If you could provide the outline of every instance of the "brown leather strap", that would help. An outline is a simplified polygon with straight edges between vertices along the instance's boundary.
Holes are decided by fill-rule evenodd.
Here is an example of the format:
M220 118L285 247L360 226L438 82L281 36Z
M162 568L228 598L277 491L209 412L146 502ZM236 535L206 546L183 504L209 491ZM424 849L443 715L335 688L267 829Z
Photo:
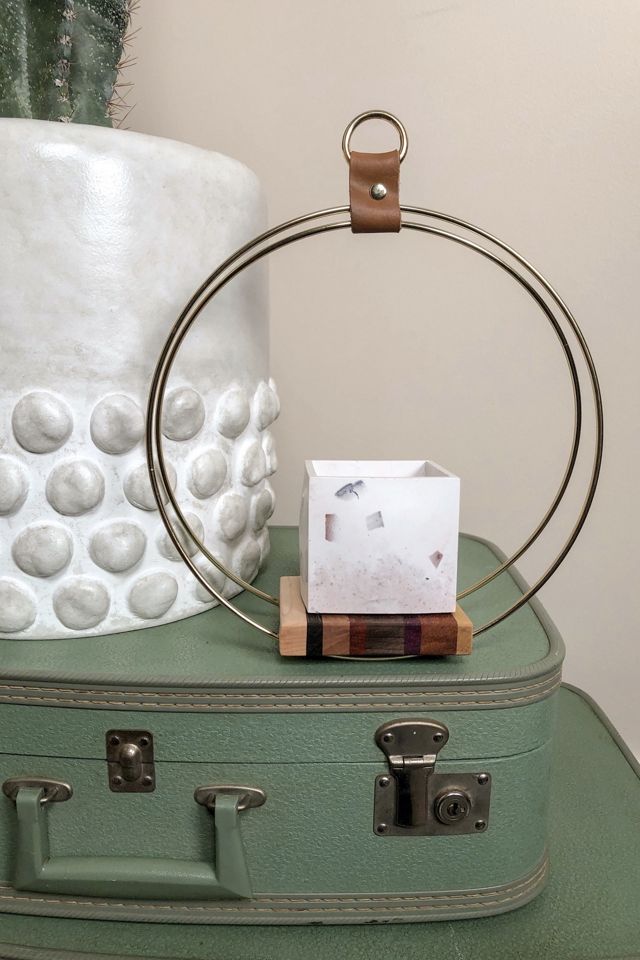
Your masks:
M384 153L369 153L351 152L349 184L351 216L351 228L354 233L385 232L400 232L401 218L399 199L399 170L400 166L399 151L395 150ZM382 198L376 199L376 195Z

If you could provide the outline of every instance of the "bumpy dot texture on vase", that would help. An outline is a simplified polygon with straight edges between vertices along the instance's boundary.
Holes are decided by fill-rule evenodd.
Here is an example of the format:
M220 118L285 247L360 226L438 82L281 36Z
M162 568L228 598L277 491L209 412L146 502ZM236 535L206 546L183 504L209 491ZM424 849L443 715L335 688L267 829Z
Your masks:
M226 581L225 575L212 565L205 566L200 564L199 568L209 583L220 593L223 591ZM202 603L208 603L217 602L214 598L202 585L199 581L195 581L194 594L198 601Z
M280 410L279 400L272 381L268 384L264 382L260 383L254 396L253 402L254 420L258 429L263 430L273 422L278 417Z
M90 423L90 430L93 441L99 449L110 454L121 454L129 451L141 440L144 430L144 415L137 403L127 396L122 394L116 394L104 398L97 404L92 413Z
M67 627L74 630L80 630L91 629L101 622L107 615L110 604L109 592L103 583L93 578L79 576L67 579L55 590L53 597L53 606L58 619Z
M167 438L178 441L183 441L194 437L203 426L205 417L205 410L202 398L195 390L187 387L182 387L171 392L167 395L164 407L162 421L162 431Z
M244 446L239 455L239 469L241 482L246 486L255 486L265 477L267 468L267 462L264 450L259 441L251 441Z
M187 615L216 602L181 563L180 554L159 519L143 450L145 419L143 395L129 394L130 385L124 382L111 388L96 384L98 392L71 400L52 390L24 390L14 398L4 432L0 429L0 542L4 544L6 569L0 573L0 635L49 637L110 632ZM280 410L274 383L265 379L251 387L238 378L221 393L210 384L200 392L183 385L167 394L161 424L172 461L179 458L185 478L167 461L168 478L193 533L242 580L252 581L270 551L267 524L276 500L267 478L275 468L275 453L269 429ZM188 534L181 533L181 543L217 591L230 598L242 589L201 556Z
M55 395L44 391L33 391L21 398L14 408L12 416L12 426L15 438L22 447L32 453L47 453L55 450L62 446L71 434L73 427L73 418L69 407Z
M141 509L148 511L156 510L157 506L150 480L146 463L142 463L129 472L124 481L124 493L131 504ZM171 489L175 490L177 479L175 468L168 462L167 471ZM164 496L165 504L168 498Z
M271 476L276 472L278 464L274 441L271 434L267 433L264 437L262 443L266 464L266 475Z
M258 537L257 541L260 551L260 567L263 567L270 553L271 547L268 530L264 528Z
M7 516L17 512L25 502L29 488L28 476L25 469L18 461L3 455L0 459L0 516Z
M206 499L217 493L224 483L227 475L227 463L223 453L214 447L203 451L193 458L190 468L187 484L193 495L199 499Z
M168 533L163 528L163 532L158 536L158 549L163 556L170 560L178 561L182 559L171 539ZM199 517L187 511L184 515L187 522L201 542L204 538L204 527ZM196 545L191 538L187 536L185 532L180 531L180 526L177 521L175 525L176 532L179 532L179 539L189 556L193 557L196 553L198 549Z
M99 528L93 535L90 542L90 555L94 562L103 569L113 573L120 573L130 569L142 558L146 545L146 536L144 532L137 524L126 521L114 521Z
M103 474L97 465L92 461L79 459L61 463L52 470L46 482L46 495L49 502L56 511L66 516L78 516L90 510L99 504L104 497L105 485Z
M12 555L15 563L22 571L30 576L44 578L52 576L64 569L70 561L73 553L73 544L71 536L60 524L37 523L25 528L16 538L12 546Z
M166 614L173 604L177 596L178 586L176 579L169 574L162 572L155 572L140 578L133 587L129 595L129 605L132 612L143 619L156 619Z
M246 527L248 516L248 510L244 498L234 493L226 493L220 500L216 506L215 516L220 533L223 539L229 542L234 540L243 532Z
M233 387L225 392L220 398L216 407L215 420L218 431L227 438L233 439L241 434L249 422L251 410L249 402L245 391L239 387Z
M265 525L274 512L275 506L275 497L271 488L267 484L265 487L257 496L253 498L251 506L251 524L254 531L260 531Z
M8 579L0 579L0 632L13 633L28 629L36 621L36 601L32 594L15 582Z
M244 580L249 580L257 573L261 558L261 553L258 544L254 541L249 541L242 546L234 557L232 566L234 573Z

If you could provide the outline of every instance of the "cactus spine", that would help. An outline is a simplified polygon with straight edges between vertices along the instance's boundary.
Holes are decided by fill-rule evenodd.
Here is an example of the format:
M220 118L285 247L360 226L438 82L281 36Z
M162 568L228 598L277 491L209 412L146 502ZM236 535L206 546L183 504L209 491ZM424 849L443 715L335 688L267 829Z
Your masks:
M134 5L133 0L0 0L0 116L76 122L112 126L126 106L118 86L119 73L127 63L126 50L128 30Z

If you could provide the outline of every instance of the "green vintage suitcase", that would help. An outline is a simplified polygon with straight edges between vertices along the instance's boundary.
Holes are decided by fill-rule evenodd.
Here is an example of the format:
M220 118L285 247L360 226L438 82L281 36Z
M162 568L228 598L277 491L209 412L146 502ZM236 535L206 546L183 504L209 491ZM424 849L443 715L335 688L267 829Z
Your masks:
M312 954L315 960L368 960L400 951L404 960L542 960L637 960L640 955L640 873L638 869L638 838L640 834L640 767L591 700L584 695L563 686L558 695L558 728L551 786L550 853L553 865L547 887L542 894L524 908L493 917L480 917L459 923L393 925L307 926L206 926L198 924L145 924L0 914L0 957L4 960L226 960L295 960Z
M386 661L300 660L279 658L273 642L218 608L184 621L127 634L53 641L0 641L0 778L6 795L0 798L0 912L54 917L181 924L330 924L440 920L502 913L529 902L548 879L547 814L556 699L563 656L562 641L535 601L479 638L469 657ZM475 622L483 622L517 599L524 587L517 574L505 574L467 601L467 611ZM271 592L281 576L297 574L297 531L275 527L270 561L260 583ZM462 588L492 570L502 555L484 541L463 536L460 551L460 583ZM260 602L245 594L239 605L263 616Z

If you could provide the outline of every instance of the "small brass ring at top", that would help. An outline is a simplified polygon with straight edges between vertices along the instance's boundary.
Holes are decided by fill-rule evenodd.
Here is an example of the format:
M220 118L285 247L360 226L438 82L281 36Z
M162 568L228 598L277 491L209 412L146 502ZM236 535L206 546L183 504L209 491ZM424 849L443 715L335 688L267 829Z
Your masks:
M353 134L358 126L367 120L378 119L384 120L391 124L397 131L400 139L399 156L400 163L404 160L408 149L408 137L406 129L402 123L395 115L383 110L370 110L362 113L355 117L349 124L344 132L342 142L342 148L346 161L350 162L351 156L350 142Z

